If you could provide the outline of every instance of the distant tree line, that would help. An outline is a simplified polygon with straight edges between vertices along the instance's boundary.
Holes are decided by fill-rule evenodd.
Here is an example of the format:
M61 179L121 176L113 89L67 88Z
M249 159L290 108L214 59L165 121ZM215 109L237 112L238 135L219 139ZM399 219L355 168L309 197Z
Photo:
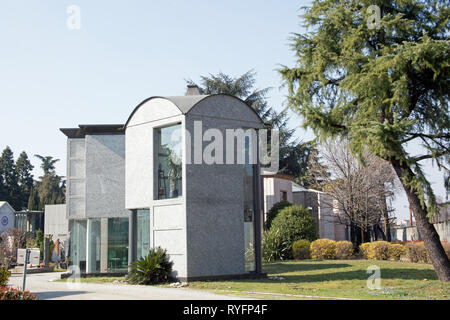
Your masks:
M0 158L0 201L6 201L16 210L28 209L29 210L43 210L46 204L60 204L65 202L65 180L63 176L57 176L55 169L55 163L60 160L49 156L34 155L41 160L41 167L44 174L35 180L32 172L34 168L27 154L24 150L15 161L13 152L8 145L3 151Z

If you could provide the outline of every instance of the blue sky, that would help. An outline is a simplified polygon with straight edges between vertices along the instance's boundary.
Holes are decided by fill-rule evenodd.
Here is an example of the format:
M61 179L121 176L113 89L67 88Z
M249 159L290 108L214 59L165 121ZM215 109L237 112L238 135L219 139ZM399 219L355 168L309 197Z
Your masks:
M61 159L57 166L58 173L65 176L66 140L59 128L91 123L124 123L135 106L145 98L155 95L184 95L187 79L198 80L200 75L223 72L237 77L252 68L258 73L258 88L271 87L270 103L280 111L285 103L286 89L280 88L281 79L276 70L280 64L292 65L295 60L288 41L291 32L302 32L298 16L300 8L310 1L279 1L233 0L225 1L197 0L183 1L141 0L121 1L1 0L0 5L0 103L1 112L0 149L9 144L17 156L23 149L31 156L37 153ZM67 9L72 4L81 8L81 30L68 30L66 23L68 16ZM426 170L437 195L445 196L441 174L428 162ZM302 119L292 113L290 125L297 128L297 139L308 140L313 136L299 127ZM399 216L408 217L407 201L402 195L394 202ZM37 159L32 159L34 166L39 166ZM41 174L37 167L35 175Z

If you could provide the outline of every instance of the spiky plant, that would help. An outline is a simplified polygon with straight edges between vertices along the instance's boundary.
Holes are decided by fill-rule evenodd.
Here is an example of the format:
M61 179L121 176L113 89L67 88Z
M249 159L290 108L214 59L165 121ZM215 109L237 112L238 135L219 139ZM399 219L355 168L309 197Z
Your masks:
M172 270L173 262L169 261L169 257L166 250L160 247L152 248L148 254L144 257L130 264L130 269L127 280L132 284L149 285L162 283L167 282L171 279L171 274Z

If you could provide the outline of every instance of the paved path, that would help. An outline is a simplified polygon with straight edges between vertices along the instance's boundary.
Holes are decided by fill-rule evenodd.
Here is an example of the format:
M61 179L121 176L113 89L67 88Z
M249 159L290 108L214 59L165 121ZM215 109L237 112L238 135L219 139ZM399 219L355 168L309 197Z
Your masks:
M238 296L215 294L204 291L195 290L186 288L164 288L149 286L141 286L122 284L106 284L82 283L69 285L65 282L55 282L54 280L60 279L61 273L52 272L54 273L27 274L26 285L26 289L37 295L40 300L119 300L217 300L246 299ZM18 288L22 288L22 276L18 274L13 274L10 278L8 285Z

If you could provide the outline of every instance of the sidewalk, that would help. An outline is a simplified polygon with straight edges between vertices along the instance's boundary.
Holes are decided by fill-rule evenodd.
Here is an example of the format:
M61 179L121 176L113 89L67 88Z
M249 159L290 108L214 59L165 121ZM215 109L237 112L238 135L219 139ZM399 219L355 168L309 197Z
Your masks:
M194 290L187 288L163 288L151 286L143 286L123 284L115 284L73 283L59 282L53 281L60 279L61 273L55 272L50 273L44 273L27 275L26 284L26 289L37 295L40 300L232 300L244 300L249 298L242 297L235 295L227 295L215 294L204 291ZM18 288L22 288L22 276L18 274L12 274L8 285Z

